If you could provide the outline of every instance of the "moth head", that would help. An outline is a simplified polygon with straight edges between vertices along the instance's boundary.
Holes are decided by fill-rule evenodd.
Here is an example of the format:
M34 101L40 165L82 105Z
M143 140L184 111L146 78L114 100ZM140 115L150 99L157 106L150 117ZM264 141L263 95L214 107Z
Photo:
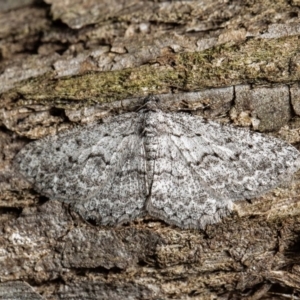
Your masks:
M160 99L156 96L152 95L148 95L144 100L144 102L142 108L143 108L149 111L156 111L160 109L159 105L160 103Z

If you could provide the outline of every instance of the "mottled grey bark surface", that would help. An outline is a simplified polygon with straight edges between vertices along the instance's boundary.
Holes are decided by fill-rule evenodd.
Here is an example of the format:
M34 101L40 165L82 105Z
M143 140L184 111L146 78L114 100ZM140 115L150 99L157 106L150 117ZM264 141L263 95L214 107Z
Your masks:
M171 111L185 111L224 123L230 123L281 138L299 148L300 136L300 44L299 1L166 1L162 2L140 1L84 1L4 1L0 0L0 154L0 259L0 299L283 299L300 296L299 234L300 230L299 173L276 189L251 202L241 201L235 204L233 213L217 224L208 226L205 230L184 230L148 216L118 227L97 226L84 221L66 205L38 194L12 167L12 160L21 148L30 141L67 129L139 108L140 98L150 94L158 94Z

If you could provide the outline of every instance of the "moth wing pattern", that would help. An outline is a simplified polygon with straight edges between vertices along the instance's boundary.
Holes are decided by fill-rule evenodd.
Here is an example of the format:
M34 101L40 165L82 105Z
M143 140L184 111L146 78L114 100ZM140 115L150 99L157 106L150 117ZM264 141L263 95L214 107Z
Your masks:
M298 150L292 146L278 139L244 129L218 123L182 113L163 113L163 129L157 137L158 150L153 179L151 197L147 205L149 213L160 217L170 223L175 224L181 227L202 228L207 224L219 222L222 216L226 215L232 210L232 201L255 198L275 187L281 182L288 179L300 166L300 156Z
M145 155L141 139L138 133L141 129L142 124L141 115L137 113L129 113L113 118L106 123L74 128L65 132L36 141L25 146L18 154L15 159L15 163L20 173L33 185L36 190L52 199L60 200L69 203L86 219L94 219L100 224L116 224L128 221L145 212L143 208L148 187L145 178Z

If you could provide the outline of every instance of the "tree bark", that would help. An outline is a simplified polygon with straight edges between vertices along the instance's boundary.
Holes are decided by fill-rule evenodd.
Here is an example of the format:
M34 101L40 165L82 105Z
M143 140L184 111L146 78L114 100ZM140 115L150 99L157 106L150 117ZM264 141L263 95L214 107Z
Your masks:
M101 1L31 0L9 1L0 0L0 120L1 124L0 139L0 225L1 229L0 258L0 299L285 299L293 296L298 300L300 289L300 266L298 261L300 234L300 171L289 181L256 200L235 202L233 213L217 224L207 226L206 230L184 230L148 216L118 227L97 226L84 221L65 204L42 196L35 192L30 184L18 176L12 165L13 156L28 142L76 126L135 109L140 106L140 99L150 94L158 94L171 110L183 110L225 123L231 123L281 138L298 147L300 140L300 44L299 1L222 1L173 1L157 2L132 0L128 1Z

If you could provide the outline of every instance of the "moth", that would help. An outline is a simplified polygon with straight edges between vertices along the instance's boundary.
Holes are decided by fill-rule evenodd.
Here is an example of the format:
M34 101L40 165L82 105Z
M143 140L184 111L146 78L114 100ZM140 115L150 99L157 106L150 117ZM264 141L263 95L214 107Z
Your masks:
M147 214L161 219L170 224L174 224L182 228L203 228L208 224L215 223L230 212L234 201L254 198L275 187L300 168L300 153L296 148L278 139L228 125L224 125L188 114L164 111L158 97L150 96L145 99L144 105L137 111L116 116L103 123L79 127L29 143L17 154L14 164L17 169L33 186L36 191L50 198L69 203L86 219L92 219L102 225L117 225Z

